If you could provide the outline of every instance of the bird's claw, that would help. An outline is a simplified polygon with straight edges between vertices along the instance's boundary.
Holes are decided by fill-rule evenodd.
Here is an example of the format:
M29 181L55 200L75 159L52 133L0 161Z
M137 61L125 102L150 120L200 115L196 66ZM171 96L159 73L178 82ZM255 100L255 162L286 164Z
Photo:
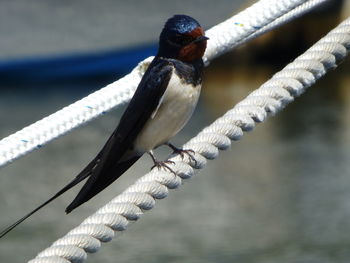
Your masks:
M151 170L156 167L158 168L158 170L162 169L162 168L166 170L167 170L175 175L177 175L175 171L167 165L170 164L175 164L174 162L169 160L164 160L166 161L154 161L154 165L151 168Z
M195 166L197 166L197 161L194 156L195 152L193 150L189 149L183 149L175 148L174 146L173 151L173 153L178 154L179 154L182 159L186 158L185 157L186 154L190 160L194 162Z

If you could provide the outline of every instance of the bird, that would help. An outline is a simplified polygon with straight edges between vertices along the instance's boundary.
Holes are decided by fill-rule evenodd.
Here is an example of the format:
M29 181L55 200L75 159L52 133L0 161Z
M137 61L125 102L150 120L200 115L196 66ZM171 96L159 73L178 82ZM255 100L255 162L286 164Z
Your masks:
M179 132L189 120L197 104L201 89L204 64L202 58L205 52L208 38L200 24L192 17L183 14L173 16L167 20L160 34L158 52L148 67L139 84L130 102L122 116L116 128L98 154L74 179L49 199L20 219L5 229L0 234L1 238L26 219L43 207L85 179L87 179L75 198L64 211L68 214L76 208L89 200L116 180L138 160L144 153L148 153L154 162L154 166L174 172L168 165L171 161L160 161L155 158L153 150L162 145L167 145L175 152L181 155L188 154L190 158L194 159L192 155L193 151L189 149L181 149L176 147L168 141Z

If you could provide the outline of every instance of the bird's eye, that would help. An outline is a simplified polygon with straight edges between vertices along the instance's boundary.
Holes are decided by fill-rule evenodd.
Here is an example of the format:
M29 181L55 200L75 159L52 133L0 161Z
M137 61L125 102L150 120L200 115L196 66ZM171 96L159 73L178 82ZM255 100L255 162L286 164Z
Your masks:
M173 42L175 44L183 46L188 44L193 41L193 38L190 36L180 34L176 34L175 36L171 38L171 42Z

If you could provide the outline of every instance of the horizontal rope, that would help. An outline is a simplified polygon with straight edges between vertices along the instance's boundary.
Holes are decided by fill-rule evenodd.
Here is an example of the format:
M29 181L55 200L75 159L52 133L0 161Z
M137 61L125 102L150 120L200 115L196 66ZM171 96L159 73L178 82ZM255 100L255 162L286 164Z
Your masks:
M256 90L251 93L233 108L185 144L182 148L194 150L196 162L188 158L183 161L179 155L174 155L169 159L175 163L169 166L176 172L177 176L167 171L154 169L139 179L122 193L101 208L94 214L85 219L81 224L56 241L48 248L39 253L30 263L55 262L82 262L86 260L87 254L98 251L102 242L111 241L120 232L126 230L129 223L137 220L147 211L153 208L157 199L162 199L167 196L169 190L180 187L183 179L191 178L194 174L194 169L201 169L206 165L207 159L214 159L218 157L219 151L229 148L232 140L238 140L243 136L243 132L252 130L256 123L263 122L268 116L276 113L281 110L331 69L335 68L340 61L345 58L350 48L350 18L348 18L309 49Z
M133 94L150 60L150 58L142 62L129 74L115 82L66 107L51 115L5 138L0 141L0 167L5 165L33 150L40 148L47 143L56 138L116 107L129 101ZM206 32L210 39L204 58L206 64L216 57L230 50L239 44L243 43L253 34L271 23L281 17L297 8L294 17L305 12L314 6L308 5L303 8L299 7L306 2L314 2L314 0L261 0L245 10L216 26ZM286 22L287 20L280 19L279 24ZM320 0L318 4L328 0Z

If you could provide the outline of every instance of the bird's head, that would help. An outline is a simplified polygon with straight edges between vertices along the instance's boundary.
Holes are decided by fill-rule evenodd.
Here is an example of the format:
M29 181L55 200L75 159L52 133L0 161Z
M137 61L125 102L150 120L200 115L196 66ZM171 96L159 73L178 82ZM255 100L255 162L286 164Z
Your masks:
M202 58L205 51L208 38L204 36L204 31L200 25L196 20L189 16L183 15L175 15L166 22L164 27L160 35L159 44L158 56L169 58L177 59L186 62L192 62Z

